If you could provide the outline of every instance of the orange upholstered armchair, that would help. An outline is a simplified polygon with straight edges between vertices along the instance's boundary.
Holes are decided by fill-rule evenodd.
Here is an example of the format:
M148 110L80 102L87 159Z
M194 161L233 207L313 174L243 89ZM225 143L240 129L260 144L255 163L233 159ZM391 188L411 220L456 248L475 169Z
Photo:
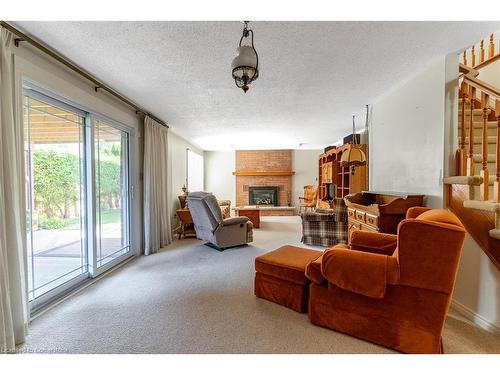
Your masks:
M312 282L310 290L309 317L311 322L407 353L442 353L441 336L453 289L465 233L464 228L456 216L445 210L416 207L408 210L406 219L399 224L397 235L357 231L353 233L350 246L338 245L326 251L322 256L307 266L306 275Z

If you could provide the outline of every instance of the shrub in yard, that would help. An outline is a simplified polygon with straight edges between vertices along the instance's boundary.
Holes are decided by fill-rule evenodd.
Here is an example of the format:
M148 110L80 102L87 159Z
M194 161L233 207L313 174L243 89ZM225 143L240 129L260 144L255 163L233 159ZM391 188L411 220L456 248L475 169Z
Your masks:
M67 219L63 219L55 217L50 218L44 217L40 217L39 228L42 229L48 230L53 229L60 229L65 228L69 224Z

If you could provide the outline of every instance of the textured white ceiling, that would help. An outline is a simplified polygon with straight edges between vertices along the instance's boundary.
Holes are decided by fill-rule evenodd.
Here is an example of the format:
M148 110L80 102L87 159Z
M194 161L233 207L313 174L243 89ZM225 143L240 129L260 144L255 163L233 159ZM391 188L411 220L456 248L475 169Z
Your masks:
M440 56L464 48L500 27L500 22L252 22L261 70L257 79L246 94L235 86L231 77L230 66L241 34L242 24L238 22L14 22L17 26L46 43L114 88L170 124L174 131L204 150L275 148L318 148L334 142L351 131L351 114L358 114L357 127L361 129L364 123L364 106Z

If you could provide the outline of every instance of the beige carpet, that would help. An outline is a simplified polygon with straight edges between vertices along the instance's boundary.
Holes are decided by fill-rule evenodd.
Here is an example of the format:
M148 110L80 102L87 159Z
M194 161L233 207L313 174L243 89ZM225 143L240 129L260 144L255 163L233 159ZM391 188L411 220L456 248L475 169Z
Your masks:
M200 241L193 239L177 241L160 253L136 259L53 308L32 322L27 343L19 348L20 352L77 353L392 353L388 349L339 333L309 324L306 314L300 314L278 305L253 297L254 257L284 244L300 244L300 222L298 217L264 217L261 229L254 231L255 241L252 246L219 252L203 245ZM500 353L500 339L460 319L451 317L447 321L444 336L444 345L446 353Z

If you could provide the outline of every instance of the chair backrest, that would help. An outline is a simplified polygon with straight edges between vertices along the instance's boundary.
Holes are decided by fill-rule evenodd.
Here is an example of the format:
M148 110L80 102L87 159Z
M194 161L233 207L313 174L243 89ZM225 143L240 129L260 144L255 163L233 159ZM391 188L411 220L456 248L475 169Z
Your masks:
M345 203L343 198L334 198L333 203L333 209L336 215L336 221L339 222L347 222L348 220L348 216L347 207Z
M307 185L305 186L304 187L304 199L306 203L313 203L316 201L318 193L318 186L311 185Z
M422 209L418 215L402 221L398 227L398 245L395 254L398 258L400 274L400 284L434 290L446 293L451 293L454 285L462 248L466 232L458 218L452 213L446 210L438 209L432 209L426 210Z
M190 212L195 226L201 229L209 230L213 232L223 221L223 216L220 207L216 198L213 194L204 192L194 192L189 194L187 198Z

